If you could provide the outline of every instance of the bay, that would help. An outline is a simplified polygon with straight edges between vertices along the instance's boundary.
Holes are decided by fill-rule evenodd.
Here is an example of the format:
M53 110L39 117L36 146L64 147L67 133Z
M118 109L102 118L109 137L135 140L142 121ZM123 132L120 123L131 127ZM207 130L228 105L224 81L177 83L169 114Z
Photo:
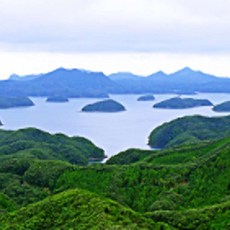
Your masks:
M136 99L141 95L110 95L111 98L123 104L126 108L126 112L110 113L87 113L81 112L81 108L88 104L99 101L101 99L88 99L84 98L78 99L72 99L67 103L47 103L45 98L30 98L34 101L35 106L27 108L15 108L0 110L0 119L4 125L1 129L12 130L29 127L35 127L53 133L63 133L70 136L82 136L88 138L98 146L104 149L107 156L109 157L121 151L131 148L136 148L149 149L147 143L150 132L158 126L173 119L187 115L221 116L227 115L230 113L217 113L213 111L211 106L205 107L200 107L189 109L181 109L173 110L152 108L153 104L175 96L176 95L163 94L165 95L155 95L156 101L140 102ZM205 93L182 97L188 97L204 99L208 99L214 104L218 104L222 102L230 100L230 94L203 94Z

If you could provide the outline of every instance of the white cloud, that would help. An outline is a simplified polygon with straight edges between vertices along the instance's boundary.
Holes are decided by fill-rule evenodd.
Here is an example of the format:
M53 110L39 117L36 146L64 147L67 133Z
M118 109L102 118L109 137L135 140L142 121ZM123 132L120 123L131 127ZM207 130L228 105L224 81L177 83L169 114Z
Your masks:
M230 0L195 0L191 1L185 0L55 0L0 0L0 64L0 77L5 77L14 72L21 74L43 72L51 70L60 66L71 68L77 67L108 72L121 71L131 71L142 74L149 74L160 69L168 71L173 71L186 66L221 75L230 75L230 70L228 63L230 52Z
M36 50L64 52L71 52L125 51L133 51L196 52L215 52L220 51L229 52L230 50L228 43L230 35L230 2L226 0L201 1L169 0L60 0L22 0L18 1L12 0L0 0L0 20L4 22L0 28L0 40L7 48L27 50Z

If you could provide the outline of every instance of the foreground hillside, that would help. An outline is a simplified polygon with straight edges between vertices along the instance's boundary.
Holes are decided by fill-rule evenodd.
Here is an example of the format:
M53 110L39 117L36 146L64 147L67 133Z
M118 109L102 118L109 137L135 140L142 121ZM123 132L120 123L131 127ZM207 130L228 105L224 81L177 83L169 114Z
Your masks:
M64 192L47 198L40 202L30 205L15 212L0 217L0 228L3 229L69 229L144 229L173 229L164 224L156 223L149 218L146 218L128 208L124 207L118 203L89 192L77 189L74 190L69 190Z
M37 201L42 199L51 194L57 179L66 169L70 169L77 165L87 165L89 160L93 159L104 159L104 152L88 140L80 137L68 137L62 134L52 135L46 132L32 128L15 131L8 131L0 130L0 210L12 210Z
M158 151L130 149L113 157L105 164L95 164L88 166L81 166L74 164L70 161L53 156L52 159L38 156L49 156L49 152L46 147L58 143L55 138L59 137L58 141L64 145L73 141L64 136L60 139L59 135L52 135L33 129L8 132L0 131L0 142L6 146L2 150L0 147L0 210L2 214L0 218L0 229L7 229L192 229L230 229L230 223L230 136L216 140L199 141L194 144L186 144ZM31 154L28 148L25 152L24 145L7 144L7 140L15 141L19 140L24 141L28 140L28 136L38 143L39 151L32 150L37 154ZM69 152L63 149L58 155L75 152L73 147ZM222 129L216 129L216 135L223 133ZM202 125L199 132L207 131ZM82 151L87 149L86 145L82 145ZM89 153L97 147L88 149ZM14 151L18 145L22 148ZM223 119L229 120L229 116ZM230 129L228 125L226 131Z
M216 142L204 143L200 144L195 147L189 146L161 151L153 151L129 150L129 152L133 152L136 156L141 155L140 160L127 165L109 165L95 166L67 171L59 178L57 185L57 191L78 187L106 196L141 213L147 213L155 222L159 220L170 224L179 229L197 229L202 226L202 229L209 229L212 227L217 230L218 221L224 220L223 224L227 226L230 222L228 217L229 199L229 188L230 162L229 154L230 152L230 137ZM122 153L121 158L125 157L125 153ZM116 158L119 162L119 154ZM112 163L112 158L108 163ZM180 218L176 218L177 214Z

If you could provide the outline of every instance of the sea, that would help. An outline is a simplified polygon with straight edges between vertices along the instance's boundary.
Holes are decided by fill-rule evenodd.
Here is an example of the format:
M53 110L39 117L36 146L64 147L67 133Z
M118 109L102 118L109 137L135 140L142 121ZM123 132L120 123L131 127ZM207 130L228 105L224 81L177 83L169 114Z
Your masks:
M159 102L177 96L170 94L160 94L155 96L155 100L142 102L136 100L141 95L110 95L110 98L119 102L125 106L126 111L113 113L102 113L95 112L89 113L85 112L81 112L81 108L88 104L103 100L102 99L88 98L71 99L66 103L51 103L46 102L46 98L40 97L31 97L36 106L31 107L13 108L0 110L0 119L4 125L0 128L7 130L15 130L30 127L34 127L52 133L63 133L69 136L81 136L90 140L99 147L103 149L108 158L120 152L130 148L151 149L148 145L148 137L151 131L158 126L177 118L190 115L217 116L222 116L229 115L229 113L218 113L213 111L211 106L191 108L192 109L161 109L153 108L154 104ZM183 98L188 97L210 100L214 105L230 100L230 94L221 94L199 93L195 95L184 95Z

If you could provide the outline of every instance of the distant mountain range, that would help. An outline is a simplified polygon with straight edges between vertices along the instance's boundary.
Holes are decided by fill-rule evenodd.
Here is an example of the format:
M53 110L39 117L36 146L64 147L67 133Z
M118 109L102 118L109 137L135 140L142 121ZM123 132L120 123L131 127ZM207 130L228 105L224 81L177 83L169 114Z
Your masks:
M230 93L230 78L217 77L213 75L207 74L200 71L195 71L187 67L174 73L168 75L161 71L155 73L151 75L144 77L134 75L130 73L120 73L112 74L108 77L118 84L124 91L125 94L127 92L132 93L167 93L188 94L192 94L196 92L221 92Z
M168 75L161 71L158 72L145 77L126 72L115 73L107 76L101 72L94 72L76 69L68 69L60 68L48 73L36 75L19 76L14 74L7 80L0 81L0 95L9 96L61 96L70 98L73 97L87 97L106 98L110 94L125 94L162 93L193 94L197 92L224 93L230 93L230 78L217 77L213 75L207 74L200 71L195 71L187 67L183 69Z
M75 69L68 69L60 68L51 72L43 74L37 75L28 75L24 77L16 76L10 77L9 80L0 81L0 94L4 95L19 96L52 96L75 97L97 97L99 98L108 97L108 93L116 87L116 83L111 80L101 72L92 72Z

